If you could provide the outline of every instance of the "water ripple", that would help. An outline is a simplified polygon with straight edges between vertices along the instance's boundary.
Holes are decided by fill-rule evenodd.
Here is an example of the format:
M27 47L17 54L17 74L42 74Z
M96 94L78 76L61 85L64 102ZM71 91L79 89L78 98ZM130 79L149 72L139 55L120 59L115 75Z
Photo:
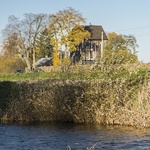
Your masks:
M93 146L97 150L105 149L106 150L146 150L150 149L150 129L137 129L129 127L109 127L89 125L87 126L83 125L63 124L38 124L26 125L6 124L0 124L0 150L67 150L67 145L71 147L71 150L80 150L78 149L86 150Z

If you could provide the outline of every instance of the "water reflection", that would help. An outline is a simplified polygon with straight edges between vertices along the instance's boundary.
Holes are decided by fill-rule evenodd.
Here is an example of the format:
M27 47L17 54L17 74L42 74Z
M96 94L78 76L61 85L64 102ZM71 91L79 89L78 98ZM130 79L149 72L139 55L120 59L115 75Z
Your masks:
M121 149L130 149L134 150L141 149L150 149L150 129L137 129L130 127L109 126L91 125L87 125L61 124L32 124L28 125L10 124L0 124L0 149L9 150L62 150L66 150L66 146L69 145L71 148L71 150L77 150L81 149L83 150L89 148L93 145L95 145L95 150L100 149L112 150Z

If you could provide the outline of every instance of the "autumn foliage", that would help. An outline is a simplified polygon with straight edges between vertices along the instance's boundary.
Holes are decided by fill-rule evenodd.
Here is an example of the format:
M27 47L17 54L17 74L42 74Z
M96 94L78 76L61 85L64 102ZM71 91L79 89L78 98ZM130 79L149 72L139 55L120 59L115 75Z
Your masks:
M15 57L0 57L0 73L2 74L6 73L4 74L9 73L15 73L13 72L17 69L25 70L24 69L26 65L24 61L20 58L16 56L17 57L13 56Z

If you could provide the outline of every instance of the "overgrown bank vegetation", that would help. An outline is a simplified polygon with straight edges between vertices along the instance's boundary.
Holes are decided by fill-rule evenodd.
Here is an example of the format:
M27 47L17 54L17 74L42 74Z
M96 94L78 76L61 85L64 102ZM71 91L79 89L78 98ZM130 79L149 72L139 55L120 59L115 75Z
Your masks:
M14 75L10 82L5 80L0 82L0 98L1 120L4 121L10 120L11 121L58 121L79 123L102 124L110 124L129 125L139 127L150 127L150 87L149 70L149 66L145 64L134 64L130 65L96 66L89 66L88 69L83 67L75 66L67 71L63 72L40 73L34 74L34 80L26 77L26 80L22 80L26 76L32 75L32 73L26 74ZM20 78L20 81L12 81L17 79ZM42 78L45 73L45 80Z

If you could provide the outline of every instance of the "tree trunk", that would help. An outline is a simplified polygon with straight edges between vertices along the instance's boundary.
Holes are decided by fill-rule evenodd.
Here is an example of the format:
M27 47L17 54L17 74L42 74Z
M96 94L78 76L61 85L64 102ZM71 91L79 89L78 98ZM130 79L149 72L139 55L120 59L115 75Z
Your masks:
M27 66L28 70L31 70L31 67L29 59L26 57L24 58Z
M35 68L35 49L33 49L33 65L32 66L34 70Z

